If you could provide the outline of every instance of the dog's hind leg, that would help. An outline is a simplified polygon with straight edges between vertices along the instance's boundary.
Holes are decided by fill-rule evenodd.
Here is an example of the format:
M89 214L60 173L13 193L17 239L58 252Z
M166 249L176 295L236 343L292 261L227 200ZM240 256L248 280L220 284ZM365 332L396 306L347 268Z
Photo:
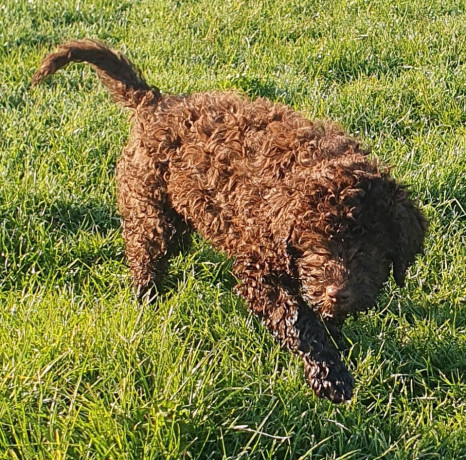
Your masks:
M260 317L265 325L279 341L282 345L302 357L304 361L306 378L310 386L319 397L325 397L337 403L351 399L354 382L351 375L340 360L340 356L318 315L307 306L303 299L291 292L283 283L279 276L272 273L256 258L240 257L235 260L234 273L240 282L237 289L239 294L247 300L253 312Z
M168 259L187 239L188 227L181 218L171 206L166 190L163 165L157 165L146 150L129 146L125 150L118 164L117 177L119 210L124 222L123 233L126 245L126 254L137 295L141 297L152 295L152 288L159 289L165 272Z

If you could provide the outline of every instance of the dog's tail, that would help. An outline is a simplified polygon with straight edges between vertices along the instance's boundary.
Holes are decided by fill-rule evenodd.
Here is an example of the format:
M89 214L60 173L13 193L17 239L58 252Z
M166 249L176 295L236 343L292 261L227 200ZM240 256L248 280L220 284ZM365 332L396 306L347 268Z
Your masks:
M160 92L156 87L151 87L145 82L140 73L131 63L128 59L121 54L112 50L104 44L95 40L86 39L69 42L60 46L58 51L45 57L40 68L34 75L32 81L33 86L37 85L41 80L72 62L87 62L95 69L102 82L109 91L115 101L133 109L142 103L148 104L153 103L160 98Z

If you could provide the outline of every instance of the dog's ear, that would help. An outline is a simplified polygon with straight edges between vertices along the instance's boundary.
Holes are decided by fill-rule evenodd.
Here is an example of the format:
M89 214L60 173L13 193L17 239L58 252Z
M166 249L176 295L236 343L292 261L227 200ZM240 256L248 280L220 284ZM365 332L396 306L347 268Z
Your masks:
M424 241L428 225L426 218L414 203L407 195L406 191L402 186L392 183L393 200L391 204L390 215L390 230L392 241L392 247L393 275L396 282L400 287L404 286L406 272L410 265L414 262L415 256L423 251Z

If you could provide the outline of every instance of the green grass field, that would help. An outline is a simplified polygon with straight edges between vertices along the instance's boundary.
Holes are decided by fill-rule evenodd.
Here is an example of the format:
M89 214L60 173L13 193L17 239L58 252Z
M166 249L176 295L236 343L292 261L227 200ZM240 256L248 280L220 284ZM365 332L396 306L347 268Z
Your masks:
M466 459L466 5L463 0L249 0L139 0L1 0L0 13L0 459ZM347 324L344 330L349 350L348 364L358 382L352 403L339 406L317 399L305 384L300 360L283 351L232 292L231 262L198 237L189 253L174 259L165 283L166 292L154 306L141 305L133 298L115 201L115 162L129 132L128 114L112 102L89 66L73 65L31 91L30 79L44 55L65 39L96 37L125 52L142 69L149 82L174 93L233 88L252 97L264 96L290 105L314 118L333 118L372 147L373 155L393 167L393 175L409 186L431 222L425 255L410 270L405 289L390 281L379 300L378 308Z

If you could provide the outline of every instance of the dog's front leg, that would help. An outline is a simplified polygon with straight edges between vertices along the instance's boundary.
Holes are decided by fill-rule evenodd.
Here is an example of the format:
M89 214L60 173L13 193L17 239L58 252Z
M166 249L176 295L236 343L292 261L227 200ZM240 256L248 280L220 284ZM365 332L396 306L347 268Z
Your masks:
M307 306L304 302L300 300L298 310L298 318L295 327L299 334L300 341L298 349L304 360L304 365L306 378L310 385L318 396L328 398L334 402L343 402L351 399L354 383L354 379L341 361L339 352L335 347L333 340L328 334L325 327L316 313Z
M252 311L261 318L263 322L282 345L302 357L304 361L306 379L317 396L327 398L337 403L351 399L354 382L351 375L340 360L340 356L318 315L310 309L298 295L294 295L283 283L279 276L271 275L267 270L266 264L262 264L255 258L248 259L241 257L236 259L233 272L240 282L237 288L238 293L247 300Z

